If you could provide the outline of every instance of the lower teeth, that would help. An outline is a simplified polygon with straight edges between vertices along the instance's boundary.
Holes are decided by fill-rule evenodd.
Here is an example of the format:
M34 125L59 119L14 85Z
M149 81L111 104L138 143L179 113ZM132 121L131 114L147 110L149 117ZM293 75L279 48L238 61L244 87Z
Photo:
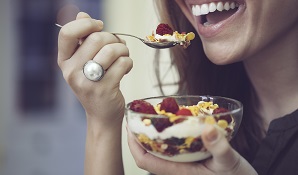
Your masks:
M202 25L207 26L212 25L208 22L206 22Z

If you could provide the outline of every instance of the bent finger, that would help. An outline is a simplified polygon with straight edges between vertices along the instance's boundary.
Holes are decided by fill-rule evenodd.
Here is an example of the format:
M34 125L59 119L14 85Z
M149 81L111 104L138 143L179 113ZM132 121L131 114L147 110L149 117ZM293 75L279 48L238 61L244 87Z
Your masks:
M124 44L120 43L114 43L106 45L95 55L96 56L92 59L102 65L105 70L109 68L118 58L123 57L128 57L129 55L129 51L127 47Z
M103 25L102 21L93 19L83 18L85 19L81 19L74 21L73 21L67 24L62 27L59 33L58 40L58 63L60 66L60 63L68 59L73 55L77 48L80 39L84 38L94 32L97 32L102 30Z
M133 66L133 62L131 58L127 57L119 57L108 69L104 77L107 81L108 80L111 85L118 87L120 82L124 75L128 73L132 68ZM113 88L115 87L111 87L109 88Z
M122 43L123 47L118 48L117 49L118 45L113 45L116 43L120 44L118 39L112 35L108 33L104 32L95 32L91 34L85 39L85 40L78 48L71 58L66 61L65 65L68 65L73 67L76 69L82 69L82 68L86 62L93 59L97 57L95 61L99 62L101 64L101 59L107 60L108 59L114 60L118 57L128 55L125 53L127 49ZM106 69L111 65L106 65L108 66L104 66L105 70Z
M82 19L85 18L91 18L90 15L84 12L79 12L77 15L76 20ZM80 46L83 42L85 38L81 38L80 40L79 38L79 44Z

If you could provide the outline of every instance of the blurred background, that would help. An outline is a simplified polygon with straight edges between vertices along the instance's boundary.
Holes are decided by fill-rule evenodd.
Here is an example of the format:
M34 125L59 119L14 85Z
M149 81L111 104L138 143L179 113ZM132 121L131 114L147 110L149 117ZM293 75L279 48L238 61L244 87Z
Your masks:
M143 37L152 33L158 23L152 0L137 1L133 0L2 0L0 4L0 97L0 175L83 175L85 135L85 114L81 106L64 80L56 63L57 47L57 37L59 30L54 23L64 24L74 19L79 10L89 13L94 18L98 18L104 20L106 31L128 33ZM148 48L139 41L131 38L124 38L130 50L130 55L134 62L134 67L130 73L126 75L121 83L121 88L127 102L139 98L160 95L155 81L153 64L154 54L154 49ZM126 175L146 175L146 172L137 168L127 146L126 131L123 126L123 155ZM162 65L167 73L169 60L167 50L162 50ZM172 70L165 77L164 81L176 81L176 70ZM175 93L176 87L167 87L167 94Z

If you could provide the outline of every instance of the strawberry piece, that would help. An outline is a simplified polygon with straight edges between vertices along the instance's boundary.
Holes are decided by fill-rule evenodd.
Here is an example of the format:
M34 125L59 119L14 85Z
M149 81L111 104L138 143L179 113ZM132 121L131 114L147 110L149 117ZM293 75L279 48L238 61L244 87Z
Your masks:
M170 118L152 118L151 120L152 124L156 129L158 132L161 132L168 127L173 125L174 124L170 122L169 119Z
M225 108L220 107L215 109L214 110L212 114L217 114L229 112L229 110ZM232 117L229 115L223 115L225 116L220 116L220 117L216 119L218 120L225 120L228 122L226 123L231 123L232 121Z
M180 117L180 118L175 120L174 123L175 124L177 124L182 122L186 120L185 116L184 118Z
M158 25L156 30L156 34L160 35L164 35L167 34L172 35L173 33L173 31L171 27L167 24L162 23Z
M192 114L190 110L186 108L183 108L178 111L176 113L177 116L192 116Z
M160 110L164 110L164 111L173 113L174 115L179 109L179 107L175 99L171 97L170 97L163 99L163 100L160 105Z
M131 103L130 108L130 109L136 112L138 112L148 114L157 114L153 106L149 103L143 100L135 100Z

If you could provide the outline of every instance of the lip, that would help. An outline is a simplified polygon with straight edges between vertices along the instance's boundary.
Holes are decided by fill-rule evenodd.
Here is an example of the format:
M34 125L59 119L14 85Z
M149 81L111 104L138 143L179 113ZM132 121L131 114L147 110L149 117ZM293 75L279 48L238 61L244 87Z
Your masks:
M221 1L215 0L217 1L208 0L204 0L200 1L196 0L186 0L185 2L189 10L190 14L194 17L197 29L198 32L201 37L206 38L211 38L217 35L222 32L225 28L225 26L229 26L239 18L244 12L246 7L244 1L240 0L233 1L240 5L239 6L236 12L228 18L216 24L212 24L208 26L204 26L201 22L202 19L201 16L197 16L197 17L192 14L192 10L191 9L192 5L201 5L206 3L217 2L227 2L225 1Z

